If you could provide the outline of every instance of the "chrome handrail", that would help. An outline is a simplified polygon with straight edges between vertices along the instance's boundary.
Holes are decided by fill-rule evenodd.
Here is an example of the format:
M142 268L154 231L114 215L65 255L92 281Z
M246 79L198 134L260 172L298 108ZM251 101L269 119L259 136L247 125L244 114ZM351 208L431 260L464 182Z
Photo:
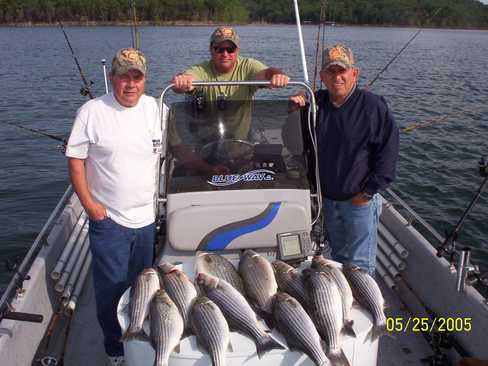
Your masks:
M317 143L315 131L316 121L316 111L317 111L315 98L313 90L306 82L298 81L289 81L287 86L302 86L307 92L309 97L310 107L310 112L312 117L309 121L309 132L314 149L315 165L316 188L317 192L316 196L318 207L316 216L312 222L312 227L319 220L322 208L322 201L320 179L318 165L318 156ZM196 87L207 86L207 87L218 86L271 86L271 81L212 81L208 82L202 81L195 81L191 84ZM166 202L166 197L159 192L161 171L160 170L160 164L158 164L157 185L159 191L157 200L158 208L160 202ZM164 102L164 98L169 90L173 88L175 84L173 82L163 89L160 98L160 110L163 111ZM167 129L167 121L163 118L161 118L161 130L164 131ZM157 215L159 216L159 211Z
M418 214L403 200L390 188L387 188L386 191L393 199L395 201L404 209L410 214L412 218L424 227L429 233L433 235L435 239L442 243L444 242L445 238ZM410 224L413 221L409 221Z

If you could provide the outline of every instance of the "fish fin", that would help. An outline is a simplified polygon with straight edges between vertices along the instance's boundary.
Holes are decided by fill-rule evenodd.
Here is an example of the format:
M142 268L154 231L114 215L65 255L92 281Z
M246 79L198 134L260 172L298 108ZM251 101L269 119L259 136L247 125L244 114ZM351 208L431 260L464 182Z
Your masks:
M266 325L269 329L268 331L274 328L275 326L275 322L272 314L262 310L257 310L256 312L264 321Z
M373 325L373 326L369 333L369 338L372 343L383 335L385 335L389 334L386 328L386 323L382 323L382 324Z
M234 352L232 345L230 341L230 339L227 346L227 352L232 352L230 353Z
M265 334L267 335L263 337L256 342L256 345L258 358L261 358L264 354L265 353L273 349L286 349L284 346L268 333Z
M347 358L342 349L343 348L337 348L339 349L329 350L327 356L330 362L331 366L350 366L350 364Z
M355 322L352 320L348 320L350 321L344 321L344 324L342 329L341 332L342 335L347 335L351 337L356 338L356 334L353 328L353 324Z
M132 332L126 331L122 336L120 340L121 342L125 342L133 340L137 340L146 342L150 342L150 338L146 335L142 329L141 330L136 332Z

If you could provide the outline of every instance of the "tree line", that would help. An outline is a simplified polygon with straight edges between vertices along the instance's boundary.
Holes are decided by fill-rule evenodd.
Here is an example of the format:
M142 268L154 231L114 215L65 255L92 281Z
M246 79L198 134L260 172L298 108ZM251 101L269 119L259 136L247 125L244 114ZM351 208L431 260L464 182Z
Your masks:
M342 24L457 27L488 27L488 6L476 0L304 0L300 0L301 20L316 23L320 21L321 6L325 6L326 20ZM191 22L213 22L236 23L258 22L279 23L291 23L295 22L292 0L137 0L135 2L137 20L154 24L169 24L180 21ZM56 19L72 22L130 22L131 6L132 0L0 0L0 24L33 23L56 23Z

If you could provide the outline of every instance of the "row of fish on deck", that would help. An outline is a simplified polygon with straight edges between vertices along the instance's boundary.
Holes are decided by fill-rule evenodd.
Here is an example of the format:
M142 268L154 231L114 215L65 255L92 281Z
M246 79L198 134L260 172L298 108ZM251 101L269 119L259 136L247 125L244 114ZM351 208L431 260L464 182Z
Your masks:
M155 366L168 365L170 354L184 336L193 333L209 354L214 366L224 366L230 339L229 327L246 335L254 340L259 358L270 349L285 349L284 345L275 339L257 316L262 317L270 328L275 327L284 337L290 349L301 351L308 355L316 365L349 366L348 361L342 350L341 343L345 335L355 337L351 312L354 299L371 313L374 323L369 336L374 339L385 333L386 319L383 311L384 303L380 289L373 278L360 268L352 266L344 266L320 256L314 256L310 267L301 271L278 259L271 264L265 257L251 250L246 250L241 256L238 270L224 257L214 253L203 253L197 257L195 283L177 266L160 259L153 268L145 269L138 277L131 290L129 306L129 327L122 337L123 342L135 339L150 341L156 353ZM149 315L150 335L144 334L143 323Z

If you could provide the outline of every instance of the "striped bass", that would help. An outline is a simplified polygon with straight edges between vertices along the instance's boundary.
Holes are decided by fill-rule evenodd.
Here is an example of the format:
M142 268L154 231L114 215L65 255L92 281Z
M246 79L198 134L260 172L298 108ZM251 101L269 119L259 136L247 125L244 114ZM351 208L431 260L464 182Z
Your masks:
M278 288L274 274L273 268L268 260L254 251L252 250L246 250L242 256L239 263L239 272L244 281L244 285L247 295L258 310L266 313L271 314L272 310L272 298L276 293Z
M157 271L152 268L147 268L140 273L130 291L129 314L129 326L123 335L120 341L127 341L135 339L143 340L147 341L148 337L143 330L143 323L146 317L149 313L149 305L151 300L156 292L160 287L159 277Z
M150 335L151 343L156 353L155 358L154 366L167 366L169 361L170 354L179 343L184 329L184 323L179 311L175 304L164 290L158 290L151 301L150 308Z
M318 271L309 270L305 272L305 282L308 289L309 302L311 315L315 322L318 332L327 344L327 356L333 366L349 366L349 363L340 345L340 336L343 325L343 318L341 294L337 285L334 279L329 273Z
M331 261L326 259L322 256L314 256L312 260L311 268L328 273L332 276L338 286L342 299L343 321L343 333L355 337L357 337L353 329L353 322L351 312L354 299L350 285L341 269Z
M216 277L224 280L230 284L235 288L243 295L245 295L244 285L241 277L232 263L223 256L213 253L202 253L197 256L196 261L196 273L206 273Z
M183 319L186 330L190 330L190 323L189 318L192 305L197 296L197 292L192 282L185 273L174 265L163 261L158 262L158 269L160 272L163 285L165 290L178 308Z
M373 341L380 337L382 335L387 334L386 327L386 317L384 313L384 300L380 288L376 282L367 271L359 267L352 265L345 265L343 269L345 275L350 284L355 299L371 313L374 320L374 324L370 332L370 336Z
M279 292L274 296L273 303L273 314L277 328L284 335L290 349L295 349L302 351L310 357L317 366L326 366L330 365L329 361L323 351L320 337L311 318L297 300L288 294L283 292Z
M191 325L193 332L196 336L198 341L208 352L212 361L212 366L225 366L226 362L225 358L228 345L230 341L230 334L227 322L222 312L216 304L207 297L198 297L192 308L190 317L191 321Z
M251 337L256 342L257 353L259 358L266 352L272 349L285 347L281 345L265 331L258 321L254 312L244 297L232 286L223 280L205 273L199 273L196 280L200 287L205 291L208 298L215 302L222 311L230 327L239 331Z
M273 268L275 272L275 276L278 286L279 290L289 294L296 299L301 303L304 308L308 307L307 295L305 287L303 281L301 273L299 271L288 264L280 260L277 260L272 263Z

